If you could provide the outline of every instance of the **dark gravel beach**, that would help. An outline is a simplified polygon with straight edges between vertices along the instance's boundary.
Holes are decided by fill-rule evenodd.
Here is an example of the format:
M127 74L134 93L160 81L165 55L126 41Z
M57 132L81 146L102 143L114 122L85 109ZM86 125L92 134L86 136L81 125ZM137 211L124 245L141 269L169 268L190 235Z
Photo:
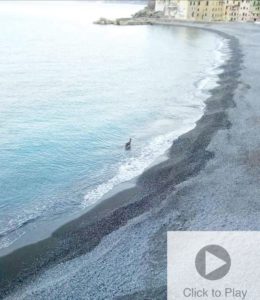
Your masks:
M260 139L259 135L260 117L260 80L260 26L253 24L191 24L175 23L172 25L198 27L198 30L208 30L219 34L228 40L231 54L226 64L221 67L223 71L219 76L219 86L213 89L206 103L205 113L194 129L178 138L173 144L169 152L169 159L149 169L139 177L136 187L121 192L99 204L84 215L60 228L49 238L35 244L24 247L0 259L0 298L19 299L166 299L166 234L168 230L260 230Z

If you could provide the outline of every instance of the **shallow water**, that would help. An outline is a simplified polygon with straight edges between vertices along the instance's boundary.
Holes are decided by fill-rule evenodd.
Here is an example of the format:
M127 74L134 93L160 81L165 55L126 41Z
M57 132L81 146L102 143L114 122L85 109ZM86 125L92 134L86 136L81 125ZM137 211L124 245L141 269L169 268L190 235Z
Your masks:
M97 201L116 185L136 177L168 149L174 139L194 126L194 122L201 116L208 89L216 85L217 68L224 60L227 53L225 42L213 34L192 29L151 26L118 27L93 25L92 21L103 15L108 17L127 16L141 8L144 4L91 2L60 2L1 2L0 7L0 169L0 248L7 247L24 234L29 226L43 220L47 222L82 210ZM131 136L133 140L132 152L124 152L124 144Z

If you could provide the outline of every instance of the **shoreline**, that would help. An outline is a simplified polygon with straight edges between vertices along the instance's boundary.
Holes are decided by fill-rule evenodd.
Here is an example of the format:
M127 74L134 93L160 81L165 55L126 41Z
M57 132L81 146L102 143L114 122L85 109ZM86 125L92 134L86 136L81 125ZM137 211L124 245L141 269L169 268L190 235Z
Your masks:
M217 131L227 129L232 127L227 115L226 110L235 106L232 95L238 86L238 80L242 62L242 55L238 40L234 37L210 28L202 28L197 25L178 22L180 24L165 24L158 21L157 25L181 26L190 27L213 32L229 40L231 52L231 56L221 68L223 72L218 75L220 85L210 91L210 96L205 103L206 107L203 115L197 123L195 128L181 136L171 146L168 159L152 167L139 176L136 187L122 191L100 203L91 210L78 218L67 223L54 232L52 236L37 243L26 246L0 258L0 289L5 296L13 289L17 289L31 278L35 278L35 273L41 272L45 269L89 252L95 248L104 237L122 227L135 218L158 207L158 196L162 202L165 197L174 191L177 185L198 174L205 166L210 159L214 158L214 154L206 149Z
M110 190L106 192L94 203L88 206L83 208L81 211L77 211L72 214L65 215L58 218L49 219L48 223L45 220L37 222L37 227L31 228L29 227L27 231L19 238L9 245L0 249L0 258L9 254L19 249L29 245L34 244L38 242L48 238L57 230L64 225L84 215L95 206L108 198L111 198L111 194L116 194L120 191L127 189L127 186L131 186L135 185L135 180L143 173L140 173L133 178L128 181L120 183L116 185ZM173 141L178 138L178 136L183 134L187 132L195 127L196 123L203 114L205 103L205 98L204 96L200 99L202 108L200 114L192 124L189 128L186 128L179 133L179 135L173 138L169 138L169 143L168 147L164 153L159 155L151 164L147 165L145 169L148 169L162 161L168 159L167 153L170 148ZM198 82L212 76L214 79L212 80L217 80L217 74L211 75L208 74L205 78L202 78L195 82L196 89L200 89L198 86ZM211 87L203 91L203 87L198 93L206 94L206 98L208 97L207 92L213 88ZM211 67L207 72L214 72L215 67ZM223 62L219 61L215 64L220 66ZM215 51L220 54L220 49ZM52 224L50 229L49 222Z

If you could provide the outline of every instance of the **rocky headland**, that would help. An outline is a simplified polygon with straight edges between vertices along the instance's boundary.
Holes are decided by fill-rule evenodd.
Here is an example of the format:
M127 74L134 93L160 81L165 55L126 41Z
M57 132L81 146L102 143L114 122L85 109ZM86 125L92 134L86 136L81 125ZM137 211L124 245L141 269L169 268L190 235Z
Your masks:
M98 20L94 22L94 24L103 25L150 25L154 23L154 21L164 19L163 14L164 13L155 11L147 6L133 15L129 18L125 18L109 19L102 17Z

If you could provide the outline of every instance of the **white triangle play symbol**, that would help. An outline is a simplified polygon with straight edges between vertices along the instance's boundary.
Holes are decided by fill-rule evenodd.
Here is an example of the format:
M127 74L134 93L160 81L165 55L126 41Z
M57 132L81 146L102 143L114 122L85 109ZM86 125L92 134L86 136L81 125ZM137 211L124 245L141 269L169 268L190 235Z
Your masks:
M211 253L207 251L205 252L206 258L206 276L222 267L227 264L227 262L219 258L215 255L211 254Z

